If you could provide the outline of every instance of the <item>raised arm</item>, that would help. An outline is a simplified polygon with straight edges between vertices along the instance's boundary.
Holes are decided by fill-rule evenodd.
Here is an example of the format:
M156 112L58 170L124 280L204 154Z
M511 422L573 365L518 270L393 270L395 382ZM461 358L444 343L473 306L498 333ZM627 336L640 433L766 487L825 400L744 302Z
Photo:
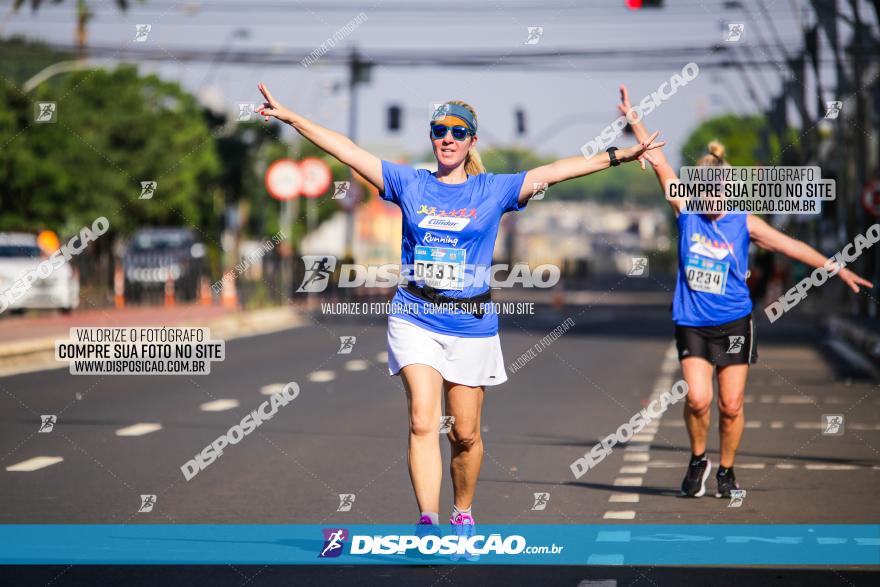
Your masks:
M337 132L321 126L290 110L282 105L274 98L265 85L261 83L258 88L266 100L256 111L268 120L268 116L272 116L285 123L289 124L308 140L344 164L350 166L380 191L384 191L381 160L377 157L360 147L347 137Z
M825 266L829 259L812 247L801 241L788 236L772 227L760 218L749 214L747 218L747 225L751 239L760 247L771 252L778 252L812 267L817 268ZM872 283L864 279L848 269L843 268L836 273L855 294L859 292L859 285L870 288L874 287ZM836 266L836 262L832 262L832 267Z
M529 170L526 174L519 197L519 203L523 204L535 194L534 184L545 184L549 186L566 180L584 176L610 167L610 156L606 151L587 159L582 156L576 156L563 159ZM647 136L637 144L630 147L618 149L615 154L621 163L639 160L644 169L646 153L655 149L659 150L666 142L654 142L659 134L659 131L650 136Z
M661 148L649 152L645 157L653 168L664 194L667 194L669 183L679 179L674 169L669 163ZM620 86L621 101L617 108L626 117L633 109L629 99L628 92L625 86ZM649 132L646 128L640 116L637 122L630 124L637 140L642 141L649 137ZM670 200L666 200L675 212L677 217L683 204L683 199L676 199Z

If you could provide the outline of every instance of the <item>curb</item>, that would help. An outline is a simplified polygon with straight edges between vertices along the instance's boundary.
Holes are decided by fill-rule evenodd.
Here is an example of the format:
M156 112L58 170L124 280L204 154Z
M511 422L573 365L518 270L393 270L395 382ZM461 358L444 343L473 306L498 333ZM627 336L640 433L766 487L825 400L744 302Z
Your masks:
M207 327L211 329L211 335L226 340L278 331L301 326L306 322L299 312L290 307L278 307L230 314L199 323L185 320L172 326L178 327L191 326ZM32 355L38 355L50 352L54 355L55 341L69 336L67 331L55 336L0 344L0 361L25 359ZM134 327L147 325L124 325Z

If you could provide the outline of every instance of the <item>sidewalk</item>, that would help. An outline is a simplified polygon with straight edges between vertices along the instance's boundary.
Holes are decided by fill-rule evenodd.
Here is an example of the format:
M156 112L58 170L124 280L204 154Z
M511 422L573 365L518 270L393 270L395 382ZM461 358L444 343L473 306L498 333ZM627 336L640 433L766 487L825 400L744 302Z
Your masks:
M298 327L309 321L292 307L280 307L248 311L231 310L220 306L207 306L192 304L167 308L160 306L97 309L78 311L66 316L53 314L4 318L0 322L0 376L4 376L49 368L64 365L54 362L54 345L56 340L67 339L71 328L78 327L175 326L194 326L211 328L212 338L230 339Z

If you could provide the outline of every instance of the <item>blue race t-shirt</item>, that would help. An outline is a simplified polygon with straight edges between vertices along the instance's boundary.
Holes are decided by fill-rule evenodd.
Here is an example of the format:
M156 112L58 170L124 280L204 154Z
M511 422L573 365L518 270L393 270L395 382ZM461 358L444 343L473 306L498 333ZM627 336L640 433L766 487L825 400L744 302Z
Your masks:
M515 174L497 174L485 173L469 177L465 183L449 185L438 180L430 171L393 163L382 160L384 188L381 197L398 205L402 212L401 271L418 286L430 285L449 298L470 298L490 289L488 276L500 220L505 212L523 209L518 199L526 171ZM498 332L498 317L491 305L484 306L486 312L479 318L460 309L438 308L400 287L394 296L389 316L396 316L438 333L462 337L488 337Z
M752 305L746 280L748 267L748 249L750 240L746 214L727 214L714 221L702 214L680 214L678 218L679 237L677 281L673 304L673 321L680 326L718 326L751 314Z

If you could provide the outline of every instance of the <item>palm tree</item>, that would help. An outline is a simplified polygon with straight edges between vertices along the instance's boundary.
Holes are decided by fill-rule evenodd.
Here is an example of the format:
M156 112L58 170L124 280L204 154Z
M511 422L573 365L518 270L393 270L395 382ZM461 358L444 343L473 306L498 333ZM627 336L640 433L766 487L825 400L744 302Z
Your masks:
M86 0L77 0L77 23L76 36L77 52L80 57L84 57L87 40L87 33L86 26L88 22L94 15L89 9L88 4ZM36 12L43 3L43 0L14 0L13 8L16 12L20 7L26 3L30 4L32 11ZM116 0L116 3L120 10L124 11L128 9L130 2L129 0ZM59 4L64 0L50 0L54 4ZM142 3L143 0L136 0Z

